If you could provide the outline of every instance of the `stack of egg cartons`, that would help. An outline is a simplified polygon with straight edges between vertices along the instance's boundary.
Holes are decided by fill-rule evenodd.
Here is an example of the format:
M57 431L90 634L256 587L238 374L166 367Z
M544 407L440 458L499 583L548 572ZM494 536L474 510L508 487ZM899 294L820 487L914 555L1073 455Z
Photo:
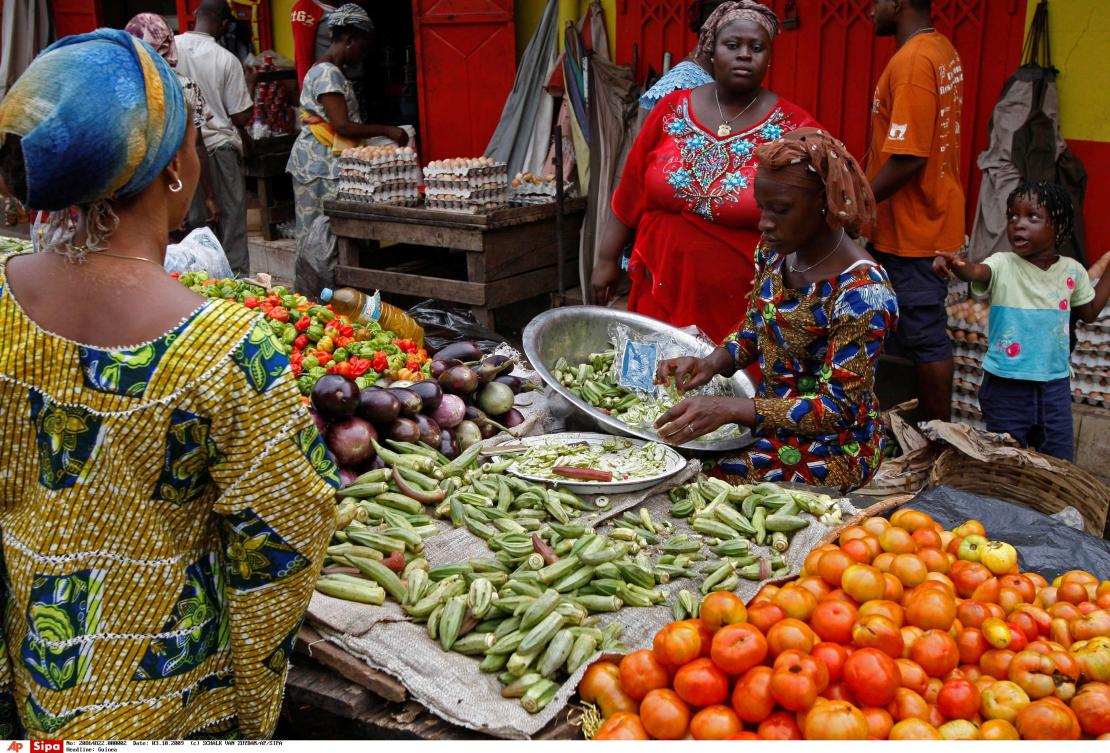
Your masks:
M1110 305L1101 312L1099 319L1091 324L1079 322L1076 332L1078 343L1072 354L1072 364L1074 371L1072 382L1073 401L1110 409ZM1106 273L1107 264L1110 260L1110 253L1102 256L1090 270L1093 285L1097 283L1097 278Z
M983 372L982 365L986 354L988 341L989 302L973 300L965 295L949 302L947 307L949 332L954 348L953 420L982 428L983 423L978 401L978 391L982 381Z
M420 171L416 152L410 147L382 146L363 146L344 150L339 159L340 172L338 198L344 200L402 206L416 206L419 202L419 191Z
M539 176L534 175L529 172L523 172L517 174L510 183L510 198L513 204L524 205L546 204L555 201L556 195L556 183L554 174Z
M506 206L508 202L508 188L507 165L486 157L447 159L430 162L424 169L426 207L430 209L477 214L487 212Z

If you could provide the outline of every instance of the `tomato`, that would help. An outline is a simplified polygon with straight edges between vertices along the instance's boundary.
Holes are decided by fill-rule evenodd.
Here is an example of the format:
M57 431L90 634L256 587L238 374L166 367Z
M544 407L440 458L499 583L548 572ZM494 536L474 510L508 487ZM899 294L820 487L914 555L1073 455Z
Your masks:
M829 550L819 548L815 548L807 555L803 563L802 572L808 576L818 574L819 570L819 563L824 553Z
M654 739L677 740L685 737L690 721L690 708L674 691L667 688L651 690L644 698L640 706L640 718L645 729Z
M838 643L847 643L851 641L852 633L852 628L858 618L858 611L855 606L847 602L838 600L827 600L818 604L810 618L810 626L823 641L830 641Z
M1097 736L1110 733L1110 686L1104 683L1096 682L1091 682L1082 686L1071 701L1069 705L1075 714L1084 733Z
M971 599L965 599L958 604L956 617L965 628L980 628L985 620L991 616L990 612L985 604Z
M979 689L971 682L965 679L954 678L946 680L938 694L937 705L942 713L949 719L964 719L969 720L980 712L981 696Z
M865 530L869 533L877 537L885 530L891 526L891 522L886 519L878 516L876 516L864 520L860 525Z
M766 634L768 644L771 656L776 657L785 650L796 649L806 653L818 642L816 635L809 626L797 619L787 618L774 624Z
M855 705L842 701L830 701L820 703L811 709L806 716L804 730L806 740L865 740L868 735L868 723L862 712Z
M1057 598L1061 601L1077 605L1086 600L1087 600L1087 590L1083 584L1072 582L1067 582L1060 585L1057 589Z
M874 648L865 648L854 651L845 663L844 672L845 682L864 706L885 706L894 699L895 691L900 682L900 675L896 664L890 656Z
M756 627L766 636L773 626L785 618L785 614L781 608L768 601L763 603L754 603L748 607L748 622Z
M911 536L919 547L919 551L923 548L934 548L939 550L942 543L942 539L940 533L932 528L923 528L911 531Z
M858 563L870 563L874 556L870 547L866 541L862 538L858 538L841 544L841 550Z
M765 740L800 740L804 738L796 720L795 715L781 711L773 713L760 723L757 732L760 739Z
M984 620L981 629L988 644L995 649L1005 649L1009 648L1013 639L1013 632L1009 626L1001 619L993 616Z
M891 730L888 739L893 740L941 740L940 734L934 726L926 721L916 718L909 718L896 723Z
M991 719L984 722L979 729L981 740L1017 740L1021 738L1013 724L1008 721L1001 719Z
M905 611L901 605L891 600L874 600L861 605L859 609L860 618L866 616L873 614L878 614L885 617L899 627L903 626Z
M933 519L926 513L910 508L901 508L892 514L890 520L892 526L897 526L903 528L910 533L914 533L921 529L931 529L934 524Z
M844 665L849 655L848 648L835 642L825 641L814 646L810 653L812 657L821 661L827 668L830 682L837 682L842 679Z
M895 662L899 672L900 686L914 691L923 695L926 691L928 684L929 677L920 665L906 658L897 658Z
M1033 581L1023 574L1017 574L1009 573L999 577L1001 586L1017 589L1024 603L1032 603L1036 595L1036 587Z
M1081 731L1077 716L1062 702L1054 698L1043 698L1029 704L1018 713L1015 725L1021 738L1027 740L1074 740L1079 738Z
M868 726L868 738L875 740L886 740L894 723L894 721L889 712L885 708L871 707L862 707L861 712L864 716Z
M914 553L898 553L891 564L890 571L906 588L913 588L924 582L929 571L924 561Z
M938 548L932 547L920 548L916 555L926 567L928 573L934 573L945 574L949 572L950 568L950 564L948 556Z
M981 739L979 728L973 722L963 719L956 719L947 722L941 725L937 729L938 733L943 740L976 740Z
M911 650L910 659L922 666L928 675L932 677L942 677L946 675L958 666L960 660L958 647L955 640L946 632L934 629L927 631L915 641Z
M639 716L632 712L622 711L607 718L593 738L595 740L649 740L650 738L643 725Z
M733 735L743 730L742 723L732 709L724 705L711 705L698 711L690 721L689 727L691 736L697 740L727 740Z
M841 580L844 570L857 562L850 555L839 549L826 551L818 563L818 574L833 587L841 587Z
M597 705L603 717L608 718L619 712L637 712L638 703L624 692L621 686L620 671L618 666L611 662L598 661L591 665L584 674L577 689L583 701Z
M770 667L758 666L747 671L737 682L732 695L732 705L738 716L744 721L750 723L759 723L768 718L774 708L775 702L770 691L770 683L773 672Z
M929 705L925 699L917 693L904 687L900 687L895 690L894 700L886 707L894 720L899 721L911 718L917 718L928 722L929 710Z
M870 565L858 562L851 565L844 570L841 577L841 587L847 594L860 603L883 598L885 591L885 582L882 572Z
M809 591L816 597L819 602L827 597L834 590L823 579L818 576L806 576L797 581L796 585Z
M670 672L656 657L653 651L642 649L626 655L619 664L621 685L625 692L635 700L642 700L650 691L670 686Z
M702 651L702 636L697 627L686 622L671 623L658 632L652 649L661 663L674 667L678 667L686 664L699 657Z
M1015 655L1014 652L1004 649L992 649L985 652L980 660L980 666L985 674L989 675L998 680L1004 680L1009 678L1009 668Z
M1110 637L1110 612L1100 609L1074 619L1069 622L1069 631L1073 640L1086 640L1096 637Z
M966 627L957 634L956 641L961 663L968 664L977 664L982 656L989 648L985 638L979 629L971 627Z
M1040 632L1039 623L1032 613L1020 608L1010 613L1008 624L1020 631L1025 639L1030 642L1038 639Z
M956 586L959 596L966 598L971 598L977 587L984 582L993 578L992 574L985 566L978 562L966 562L964 566L950 570L949 575Z
M1008 679L1017 684L1034 700L1050 696L1054 696L1065 702L1071 699L1075 693L1079 670L1073 658L1061 652L1043 654L1036 651L1026 650L1016 654L1009 668Z
M776 658L770 684L771 695L778 704L791 711L800 711L810 708L816 701L818 695L828 686L829 680L828 670L824 663L797 650L790 649L785 651Z
M855 704L856 700L855 696L844 682L833 682L820 694L819 699L842 701L846 701Z
M1016 566L1018 558L1017 552L1014 546L1006 542L1000 541L990 541L984 549L979 560L995 575L1001 575L1009 572Z
M1006 624L1010 632L1010 644L1006 647L1013 651L1020 652L1025 649L1028 644L1028 640L1022 629L1012 622L1007 622Z
M709 659L701 658L690 662L681 667L675 675L673 683L674 689L684 701L694 706L709 706L722 703L728 695L729 681L727 675L713 664Z
M733 593L725 591L718 591L711 593L704 598L701 604L699 616L706 628L712 632L715 632L725 625L747 622L747 610L742 600Z
M780 607L788 618L804 621L810 617L817 605L817 598L810 590L793 585L782 587L776 594L771 602Z
M1082 676L1090 680L1105 682L1110 682L1110 647L1087 646L1078 651L1073 648L1073 654L1080 668Z
M971 594L972 598L992 604L997 604L999 599L1001 586L998 578L992 576L978 585ZM999 611L1004 615L1006 612L999 607Z
M904 595L904 586L898 578L889 572L884 572L883 574L885 585L883 599L895 602L900 602Z
M711 659L718 668L732 675L740 675L764 661L768 651L768 644L762 633L755 627L749 624L727 624L714 635L711 646Z
M901 657L904 645L904 641L901 632L897 626L885 617L877 614L860 617L853 627L852 634L852 644L859 648L877 648L893 658Z
M980 712L985 719L1002 719L1012 724L1016 721L1018 713L1030 703L1030 699L1023 689L1015 683L1008 681L997 681L981 693Z
M946 631L952 627L957 615L957 606L954 598L946 592L936 588L929 588L917 591L908 594L905 614L907 623L927 630L934 629Z
M758 740L759 738L755 732L743 730L734 734L727 739L731 740Z

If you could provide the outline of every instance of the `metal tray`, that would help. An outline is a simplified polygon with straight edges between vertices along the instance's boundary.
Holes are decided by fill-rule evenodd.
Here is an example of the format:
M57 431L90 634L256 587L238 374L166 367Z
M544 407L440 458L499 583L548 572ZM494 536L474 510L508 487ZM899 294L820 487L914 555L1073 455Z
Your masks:
M592 419L600 429L609 433L667 443L652 430L634 428L594 407L556 380L550 371L558 359L563 356L570 363L582 363L589 354L611 348L608 331L610 323L622 323L634 332L643 334L666 333L687 347L689 355L706 356L713 350L709 344L672 326L639 314L596 306L575 306L548 310L533 319L523 331L523 345L528 360L545 382L580 413ZM750 445L754 440L746 428L741 427L741 435L715 441L692 441L677 446L686 450L715 452L732 450ZM735 396L750 397L754 395L754 386L744 371L738 371L728 380Z
M606 482L592 481L577 481L569 479L555 479L530 475L516 471L514 466L509 467L508 472L526 480L548 484L577 493L588 494L613 494L637 491L653 487L683 470L687 461L673 448L665 446L666 454L666 469L663 473L648 477ZM567 444L585 442L596 445L612 439L612 435L597 433L570 432L527 437L509 442L513 445L522 445ZM630 437L627 441L639 446L647 445L648 441ZM500 456L504 459L512 459L511 455ZM495 451L497 447L492 447L489 452Z

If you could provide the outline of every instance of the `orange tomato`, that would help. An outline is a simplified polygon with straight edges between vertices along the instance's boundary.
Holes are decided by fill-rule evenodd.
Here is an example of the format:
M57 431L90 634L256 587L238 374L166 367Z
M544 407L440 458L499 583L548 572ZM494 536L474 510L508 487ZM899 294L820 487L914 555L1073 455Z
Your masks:
M697 627L686 622L680 622L667 625L657 633L653 646L653 651L660 662L671 667L679 667L699 657L702 651L702 636Z
M885 585L883 600L900 602L904 595L904 587L901 581L894 575L888 572L883 573Z
M828 671L830 682L834 683L842 680L844 664L849 656L849 651L847 647L835 642L825 641L815 645L811 650L810 655L823 663Z
M892 525L887 519L876 516L864 520L860 525L870 534L877 537L887 528Z
M980 584L994 577L987 567L978 562L966 562L963 566L950 568L949 575L956 587L959 596L970 599Z
M902 654L904 643L901 632L897 626L887 618L878 614L874 614L866 616L862 616L853 627L852 636L852 644L858 648L875 648L881 650L892 658L899 658Z
M876 568L885 573L889 573L890 569L895 557L898 556L894 553L888 552L881 552L874 557L871 563Z
M733 735L743 730L742 723L732 709L724 705L712 705L698 711L690 721L689 728L691 736L697 740L727 740Z
M603 717L608 718L619 712L636 712L638 705L621 687L620 671L618 665L611 662L599 661L591 665L584 674L578 686L578 692L583 701L597 705Z
M756 666L746 672L737 682L732 695L732 706L741 720L750 723L759 723L768 718L774 707L775 703L770 691L770 681L773 673L771 668L766 666Z
M893 740L937 740L941 739L939 732L931 723L917 718L909 718L898 722L892 727L888 739Z
M808 575L799 579L796 583L796 585L809 591L820 601L828 596L832 592L833 588L819 576L815 575Z
M923 695L926 691L928 683L929 677L921 666L907 658L900 658L895 660L896 665L899 671L900 682L900 686L912 690L917 693Z
M841 574L841 587L847 594L860 603L883 598L886 590L886 584L882 572L872 566L858 562L847 567Z
M909 658L920 665L930 677L943 677L957 667L960 659L958 647L955 640L946 632L940 630L932 629L927 631L914 642Z
M694 706L710 706L720 704L728 697L729 683L728 676L709 659L701 658L692 661L681 667L674 676L673 688L685 702Z
M900 628L904 623L905 610L901 605L896 602L888 600L873 600L860 606L859 611L859 616L862 617L877 614L885 617Z
M771 657L776 657L785 650L796 649L806 653L818 642L816 634L809 626L797 619L786 618L774 624L766 634Z
M840 587L843 571L856 562L853 558L842 550L837 549L825 552L818 564L818 574L833 587Z
M926 630L934 629L947 631L951 628L956 618L957 610L955 601L949 594L942 590L934 588L929 588L907 594L906 621L910 624Z
M804 730L806 740L863 740L867 738L869 730L867 720L859 708L850 703L842 701L829 701L817 705L806 714Z
M634 713L621 711L607 718L593 738L595 740L649 740L650 738L642 723L640 717Z
M919 551L925 548L930 548L939 551L942 544L942 539L940 533L931 528L921 528L912 532L911 537L916 542Z
M1100 682L1089 682L1082 686L1070 703L1070 707L1075 714L1083 732L1087 734L1096 736L1110 733L1110 686Z
M991 719L984 722L980 727L980 739L985 740L1016 740L1020 739L1017 729L1008 721L1000 719Z
M1010 665L1016 653L1007 649L992 649L985 652L981 658L979 663L984 673L993 677L999 680L1004 680L1008 678Z
M900 674L896 663L889 655L873 648L865 648L854 651L848 658L844 668L844 680L863 706L885 706L894 699L895 691L900 683Z
M780 607L788 618L804 621L808 619L817 605L817 598L810 590L793 585L783 586L777 593L772 600L774 604Z
M765 636L774 625L786 618L785 614L781 608L768 601L763 603L754 603L748 607L748 622L757 627Z
M903 528L909 532L913 533L921 529L932 529L934 522L932 518L926 513L908 508L903 508L896 511L892 514L890 519L891 525Z
M1027 740L1074 740L1080 738L1081 730L1075 714L1062 702L1052 697L1035 701L1026 706L1018 713L1015 725L1021 738Z
M927 573L936 573L945 574L949 572L950 568L950 563L948 557L940 549L933 547L924 547L919 549L916 555L926 567Z
M728 674L741 675L753 667L762 663L768 652L768 644L762 633L753 625L741 623L725 625L714 635L711 646L711 659L716 666Z
M747 610L743 601L733 593L725 591L717 591L709 594L702 601L699 616L706 628L711 632L715 632L725 625L747 622Z
M827 600L818 604L810 618L810 625L814 632L824 641L830 641L838 643L848 643L851 639L853 626L858 618L859 614L857 608L850 603L839 600Z
M894 722L889 712L885 708L871 707L864 707L860 709L864 716L868 726L868 735L870 739L883 740L887 739Z
M893 525L878 535L880 545L883 551L896 554L905 553L914 553L917 549L917 545L909 532L902 528Z
M640 707L640 717L643 727L652 738L664 740L678 740L686 736L691 716L689 706L669 687L650 691L644 698Z
M957 635L956 642L961 663L966 664L977 664L982 656L990 647L979 629L972 627L965 627Z
M652 650L643 649L628 654L621 661L619 666L621 686L629 696L638 701L643 699L652 690L669 687L670 681L670 672L656 657Z
M929 705L921 695L907 688L900 687L895 690L894 700L886 707L894 720L899 721L911 718L915 718L927 721L929 714Z
M767 740L802 740L803 736L794 715L780 711L771 714L759 724L757 732L760 739Z

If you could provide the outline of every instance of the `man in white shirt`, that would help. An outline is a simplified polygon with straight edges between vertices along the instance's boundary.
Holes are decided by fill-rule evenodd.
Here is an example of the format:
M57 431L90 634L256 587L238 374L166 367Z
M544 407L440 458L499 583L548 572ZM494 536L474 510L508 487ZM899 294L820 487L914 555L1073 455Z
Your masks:
M242 160L245 144L250 144L245 129L249 125L253 111L253 104L242 65L236 57L218 44L216 39L225 33L232 19L227 0L204 0L195 12L195 30L178 35L175 39L179 57L177 71L197 82L213 114L201 131L209 159L210 170L221 215L219 237L232 268L237 275L247 275L249 271L246 217L246 194ZM205 215L203 205L195 201L189 218L203 224Z

